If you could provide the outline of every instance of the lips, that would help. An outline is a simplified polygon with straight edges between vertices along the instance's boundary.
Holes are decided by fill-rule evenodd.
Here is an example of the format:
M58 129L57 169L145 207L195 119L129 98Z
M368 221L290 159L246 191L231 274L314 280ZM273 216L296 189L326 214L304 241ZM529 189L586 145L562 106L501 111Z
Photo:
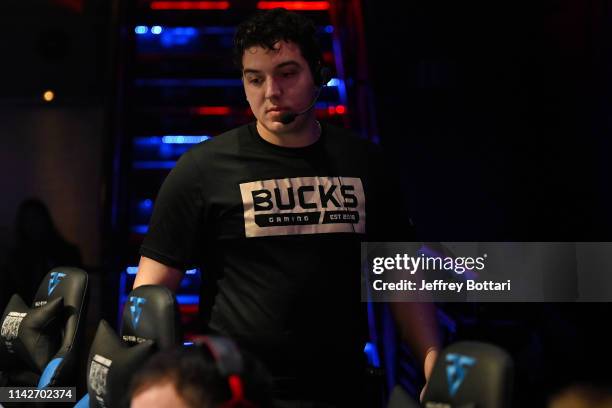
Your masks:
M276 108L271 108L266 110L266 113L271 112L281 112L286 111L289 109L282 107L274 107Z

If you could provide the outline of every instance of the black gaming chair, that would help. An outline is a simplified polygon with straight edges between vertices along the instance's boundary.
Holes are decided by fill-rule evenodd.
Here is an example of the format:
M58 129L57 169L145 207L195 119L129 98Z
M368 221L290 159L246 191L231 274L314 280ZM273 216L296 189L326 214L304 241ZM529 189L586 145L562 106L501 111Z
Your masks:
M30 308L18 294L13 295L2 316L0 338L0 382L4 385L22 386L44 388L48 386L74 386L76 378L74 369L77 361L77 349L83 325L81 321L85 313L88 278L87 273L81 269L70 267L58 267L51 270L42 281Z
M513 363L511 357L503 350L493 345L479 342L458 342L444 349L437 360L429 380L429 384L423 399L423 407L432 407L495 408L510 408L513 382Z
M87 385L88 393L77 403L76 408L93 407L120 407L128 405L127 394L131 376L156 351L177 346L182 341L177 304L171 291L162 286L146 285L134 289L129 295L123 310L121 330L121 336L117 335L107 322L103 320L99 324L96 335L90 350L87 367Z

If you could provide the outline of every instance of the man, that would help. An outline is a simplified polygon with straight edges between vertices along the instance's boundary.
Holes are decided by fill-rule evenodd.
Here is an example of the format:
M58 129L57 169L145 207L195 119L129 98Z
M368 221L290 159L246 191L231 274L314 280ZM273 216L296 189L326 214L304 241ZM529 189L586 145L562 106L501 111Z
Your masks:
M360 267L359 242L366 239L389 240L403 238L397 231L389 232L385 227L402 225L403 213L383 171L383 162L373 145L357 139L343 129L318 122L311 107L325 81L321 68L321 53L315 39L315 26L301 15L278 9L258 14L238 28L235 40L236 59L242 73L245 94L257 122L234 129L191 149L179 161L160 189L148 234L141 249L141 259L134 287L145 284L163 284L176 291L185 269L202 265L204 277L201 302L210 332L227 335L262 359L275 379L278 399L316 401L334 406L357 406L364 401L359 396L366 328L360 296ZM412 304L394 304L402 334L410 341L429 374L436 355L435 327L430 316L418 313L432 311Z
M171 349L160 352L152 357L132 378L129 395L131 408L211 408L224 407L247 408L271 408L270 384L266 371L256 359L240 351L239 356L241 368L239 372L228 376L221 367L225 362L217 361L211 351L200 345L192 347Z

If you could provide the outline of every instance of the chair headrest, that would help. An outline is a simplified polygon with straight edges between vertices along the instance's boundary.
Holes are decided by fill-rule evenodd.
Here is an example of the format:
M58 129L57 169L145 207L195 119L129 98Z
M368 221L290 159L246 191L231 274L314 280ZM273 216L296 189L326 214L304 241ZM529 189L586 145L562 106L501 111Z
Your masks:
M83 297L87 287L88 279L87 273L81 269L72 267L57 267L48 272L42 281L36 293L32 306L35 307L60 297L64 298L64 306L74 308L80 310L83 303Z
M159 349L164 349L176 346L182 341L181 327L179 323L178 307L173 293L166 287L158 285L143 285L131 291L128 297L123 310L121 332L123 340L132 343L139 343L145 340L153 340Z
M153 341L147 340L131 347L122 341L106 321L102 320L99 325L93 342L90 351L87 368L87 385L89 397L89 407L120 407L127 406L127 393L132 376L155 351Z
M511 406L511 400L513 376L513 362L508 353L498 347L489 344L477 342L460 342L447 347L439 356L432 372L427 390L423 400L424 406L436 406L436 404L449 404L453 406L499 408L507 408Z
M63 321L64 323L62 344L57 354L57 357L62 357L72 350L77 339L77 334L80 318L83 313L86 303L88 276L84 270L73 267L58 267L51 270L45 277L41 283L33 301L33 306L37 307L52 301L60 296L63 300Z
M0 371L11 367L3 367L7 362L16 368L25 366L40 375L47 364L57 352L61 343L61 324L63 324L62 311L63 299L59 297L39 307L29 308L18 294L14 294L7 305L0 321Z

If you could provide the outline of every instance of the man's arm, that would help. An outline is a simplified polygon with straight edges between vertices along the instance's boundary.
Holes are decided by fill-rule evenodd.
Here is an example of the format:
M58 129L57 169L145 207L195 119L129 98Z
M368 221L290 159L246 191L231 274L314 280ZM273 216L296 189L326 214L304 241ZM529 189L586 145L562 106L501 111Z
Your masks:
M402 340L406 342L416 354L419 361L423 364L424 374L427 381L428 381L440 348L440 341L435 310L435 306L433 303L401 302L391 302L389 305L392 313L397 325Z
M139 263L138 270L134 283L133 288L148 284L157 285L162 285L167 287L171 290L176 293L177 290L183 277L184 271L167 266L152 259L142 256Z

